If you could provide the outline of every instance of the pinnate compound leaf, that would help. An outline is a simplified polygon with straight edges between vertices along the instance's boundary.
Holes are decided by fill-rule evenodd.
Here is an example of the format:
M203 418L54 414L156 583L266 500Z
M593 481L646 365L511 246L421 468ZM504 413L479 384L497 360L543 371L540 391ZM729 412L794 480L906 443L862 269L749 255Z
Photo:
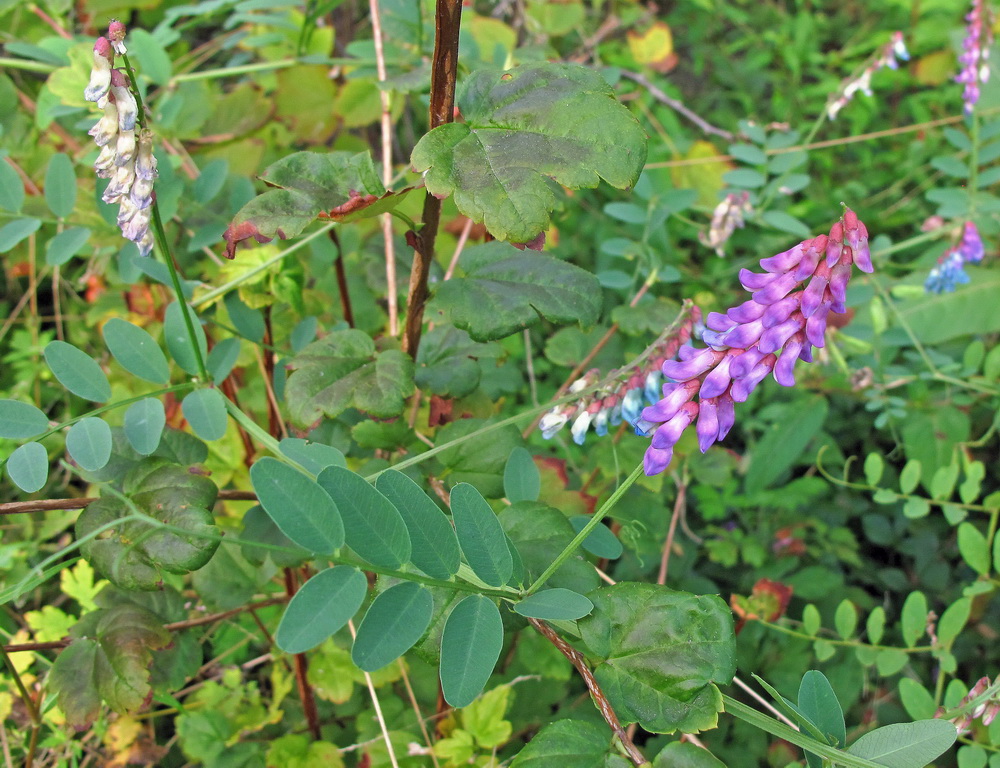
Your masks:
M452 514L459 543L466 560L477 576L490 586L498 587L507 583L513 574L513 560L504 531L495 513L479 492L470 484L460 483L452 489L450 498Z
M716 684L729 684L735 672L735 641L731 611L718 596L697 596L650 584L620 583L589 594L595 606L593 614L578 623L582 637L594 656L604 661L594 671L598 681L623 723L637 722L648 731L662 733L678 730L690 733L715 726L723 704Z
M154 652L165 648L171 644L171 635L163 626L163 617L125 598L116 604L86 614L71 630L72 642L57 658L48 676L48 686L57 696L58 703L70 724L80 729L87 727L98 715L102 699L116 712L123 714L137 711L149 702L152 695L150 672Z
M389 664L411 648L425 632L430 623L433 613L433 599L429 590L414 582L404 582L391 587L376 597L359 626L352 650L352 660L362 670L372 672Z
M10 399L0 399L0 437L11 439L22 439L34 436L48 429L48 418L43 411L31 404Z
M411 164L423 174L428 191L440 197L453 195L459 211L477 222L482 222L496 239L528 243L546 229L555 200L549 180L570 188L596 187L601 179L621 190L636 183L646 158L646 137L637 120L615 98L611 88L599 73L575 64L532 63L507 71L489 69L473 72L463 83L458 101L465 122L441 125L422 137L411 154Z
M95 417L86 417L74 424L66 435L66 447L70 455L79 466L85 470L94 472L101 469L107 464L111 456L112 448L112 437L111 428L103 419Z
M346 533L346 543L360 556L372 564L395 569L409 560L411 551L410 540L406 525L393 503L360 476L343 467L331 466L323 470L317 478L317 484L328 493L335 503L343 520Z
M442 635L440 677L444 697L448 704L455 708L467 706L481 693L498 659L503 642L503 623L497 606L489 599L481 595L470 595L459 602L451 612L446 621Z
M296 236L309 224L318 218L341 222L376 216L393 208L409 193L409 188L396 192L387 192L381 182L369 153L353 153L341 151L324 153L302 151L288 156L267 167L260 178L272 187L246 204L236 215L224 234L227 244L226 253L229 258L234 258L238 243L253 237L258 243L267 243L276 236L285 239Z
M49 343L44 350L44 356L51 371L63 386L77 396L95 402L104 402L111 398L111 388L106 375L97 362L81 350L68 343L56 340Z
M864 735L848 748L848 753L867 759L890 768L923 768L950 748L957 739L956 727L948 720L930 719L884 726Z
M303 426L311 425L324 415L333 418L351 406L378 418L391 418L402 414L405 398L413 391L413 364L408 356L395 348L377 352L374 340L362 331L351 329L331 333L306 347L292 359L290 366L293 370L286 385L285 398L294 421Z
M90 538L81 545L82 553L104 577L120 588L128 590L152 590L160 587L164 572L182 574L204 566L218 547L220 534L211 511L218 493L216 485L206 477L190 472L187 468L158 459L145 459L129 472L123 483L124 494L139 511L155 520L157 524L138 519L115 523L131 514L129 503L118 495L104 496L92 503L81 514L75 527L78 539Z
M602 768L605 756L611 746L611 736L609 730L587 721L565 719L545 726L535 735L524 749L520 751L511 764L511 768Z
M596 323L602 304L602 294L599 282L593 274L547 254L521 251L506 243L492 242L470 247L463 252L464 276L440 283L434 298L434 307L444 312L456 327L466 330L473 340L482 342L500 339L538 323L542 317L554 323L562 324L576 322L586 325Z
M142 455L149 455L158 449L166 422L165 411L162 401L156 398L147 398L130 405L125 414L123 427L125 435L129 443L135 451Z
M468 437L460 443L442 451L437 458L449 471L449 479L455 482L467 482L472 484L487 498L498 498L503 496L502 477L507 460L512 450L523 443L519 430L511 425L495 428L485 419L467 418L455 421L442 428L437 435L437 444L443 445ZM474 437L469 437L479 430L488 430Z
M48 474L48 456L46 450L40 443L30 442L16 448L8 459L6 466L8 476L20 489L28 493L33 493L41 489L45 484Z
M278 647L289 653L302 653L317 646L345 625L359 609L367 592L367 581L363 573L352 567L341 566L320 571L301 587L289 603L282 618L275 636Z
M559 588L542 590L513 605L513 610L517 613L527 617L549 620L577 620L589 614L593 609L593 603L585 596L567 589Z
M411 562L429 577L447 580L457 572L460 564L460 551L455 531L447 517L417 484L401 472L390 470L378 476L375 485L376 489L392 502L404 520L411 540Z
M285 536L293 542L309 551L328 555L343 546L345 539L344 525L337 505L323 487L313 480L290 466L270 457L265 457L255 462L250 471L250 479L261 505Z

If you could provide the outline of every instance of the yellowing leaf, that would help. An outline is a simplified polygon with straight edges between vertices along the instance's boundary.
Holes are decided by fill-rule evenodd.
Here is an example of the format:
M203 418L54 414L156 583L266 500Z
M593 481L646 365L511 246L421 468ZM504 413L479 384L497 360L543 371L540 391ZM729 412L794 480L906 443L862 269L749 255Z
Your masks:
M921 85L936 86L950 81L954 76L956 69L955 57L950 50L942 50L928 54L917 59L913 68L914 77Z
M637 63L648 66L660 72L667 72L675 66L677 58L674 53L672 31L666 23L657 21L644 32L640 33L632 31L627 32L627 38L630 51Z
M503 718L508 706L511 690L510 685L501 685L483 694L462 710L462 727L473 736L480 747L487 749L502 746L512 735L512 723Z
M724 186L722 175L734 168L731 162L723 160L696 163L672 168L671 175L675 187L683 189L695 189L698 193L698 204L713 208L718 202L718 193ZM685 155L677 159L693 160L717 157L721 153L712 143L703 140L694 143Z
M29 627L33 630L34 636L37 642L53 642L58 641L65 637L76 622L76 618L68 615L60 609L50 605L46 605L39 611L30 611L23 616Z
M72 568L61 571L60 576L60 585L63 592L77 602L85 612L96 610L95 596L110 582L102 579L94 582L95 571L87 560L80 559Z

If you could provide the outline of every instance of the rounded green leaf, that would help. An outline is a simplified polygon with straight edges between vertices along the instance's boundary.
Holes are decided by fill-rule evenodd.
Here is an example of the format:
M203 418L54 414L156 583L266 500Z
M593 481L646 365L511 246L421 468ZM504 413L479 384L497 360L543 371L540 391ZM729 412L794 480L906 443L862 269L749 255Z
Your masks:
M72 160L67 154L57 153L51 157L46 174L44 193L46 202L53 213L60 218L64 218L70 215L75 207L76 195L76 178Z
M151 455L159 445L166 421L164 407L161 401L155 398L146 398L131 405L127 410L124 417L124 432L129 443L137 452L143 455Z
M225 295L223 302L232 324L239 333L250 341L257 343L262 342L265 332L265 324L263 314L260 310L248 307L239 296L238 291L231 291Z
M380 669L396 659L412 647L421 637L430 623L433 613L433 599L429 591L415 582L404 582L391 587L376 597L358 628L352 651L352 659L360 669L370 672Z
M354 568L341 566L321 571L316 574L299 589L288 604L275 635L275 640L280 648L289 653L302 653L317 646L345 625L355 614L364 600L367 590L367 581L363 573Z
M159 345L147 331L140 327L119 318L113 318L104 325L102 332L106 345L114 357L127 371L144 380L163 385L169 381L170 372L166 357Z
M405 523L393 503L360 476L342 467L330 466L323 470L317 478L317 482L334 501L343 519L346 533L346 543L360 556L372 564L391 568L395 568L410 560L411 544Z
M376 488L391 501L403 518L411 539L411 562L428 576L439 579L449 579L458 571L461 557L457 538L454 529L446 516L415 482L401 472L390 470L380 474L376 481Z
M301 438L285 438L280 441L279 446L281 453L313 474L317 475L328 466L346 467L346 459L341 451L331 446L321 443L308 441Z
M886 622L886 617L885 610L880 606L876 606L869 615L866 621L866 627L867 641L874 645L879 644L883 636Z
M197 436L207 441L220 439L225 435L228 423L228 417L225 403L225 399L219 391L214 389L198 389L188 394L182 401L182 411L184 416Z
M972 523L964 522L958 526L957 534L958 548L965 563L977 573L985 576L990 570L990 560L989 545L984 535Z
M922 465L920 461L916 459L910 459L904 466L899 478L900 489L903 494L909 494L914 491L920 479L922 470Z
M846 727L842 707L829 681L821 671L811 670L803 674L798 693L798 706L802 713L838 748L846 747Z
M949 720L929 719L908 723L894 724L878 728L862 736L847 750L850 754L867 759L890 768L923 768L951 747L957 739L957 730Z
M537 501L541 488L541 481L540 474L528 450L519 446L512 451L506 463L504 474L504 489L506 498L513 504L519 501Z
M66 447L70 455L85 471L96 471L104 467L110 459L112 448L112 436L110 427L104 420L96 417L88 417L82 419L71 427L66 437Z
M923 593L918 590L909 594L904 602L901 614L901 629L904 642L907 646L913 646L926 630L928 608L927 599Z
M4 160L0 158L0 208L15 213L20 211L25 198L24 184L12 166Z
M866 458L864 464L864 470L866 481L869 485L877 485L882 476L884 469L884 462L880 454L876 453L869 453Z
M216 384L220 384L229 375L236 363L240 353L241 346L239 338L227 338L218 342L210 352L206 361L206 365L208 372Z
M668 744L656 757L651 768L726 768L725 764L716 758L708 749L697 747L689 742L674 741ZM576 765L568 765L567 768L580 768Z
M250 478L261 505L282 532L295 543L311 552L328 555L343 546L345 538L344 527L337 505L326 491L313 480L290 466L270 457L264 457L251 466Z
M564 588L555 588L541 591L513 605L513 610L519 614L527 617L550 620L577 620L589 614L593 609L593 603L585 596Z
M617 559L623 552L623 546L620 541L607 526L602 524L595 527L584 540L581 545L583 549L598 557L611 560ZM575 515L568 520L578 534L592 518L588 515Z
M25 492L32 493L41 489L45 484L48 473L48 459L47 452L41 444L36 442L31 442L18 447L10 456L7 462L7 473L11 480Z
M86 244L91 234L91 230L83 227L73 227L60 232L46 243L46 264L50 266L58 266L64 264Z
M70 392L82 398L95 402L104 402L111 398L111 388L106 375L97 362L84 352L68 343L56 340L49 343L44 350L45 360L58 381Z
M835 612L834 625L839 635L844 639L848 639L853 635L858 623L858 616L857 609L853 603L847 599L843 599Z
M23 218L12 221L0 228L0 253L6 253L23 240L38 230L41 225L41 221L36 218Z
M450 498L453 518L460 547L468 563L477 576L490 586L498 587L507 583L513 572L513 560L501 525L489 504L473 486L467 483L459 483L452 490Z
M498 608L492 601L481 595L470 595L459 602L448 616L443 630L441 646L440 677L443 694L448 704L457 708L467 706L481 693L497 662L503 642L503 625Z
M164 317L164 338L168 351L177 364L186 372L193 375L200 374L185 321L183 312L187 311L191 318L198 346L201 350L202 360L207 357L207 342L204 331L195 313L186 304L182 306L175 301L168 305Z
M922 685L918 681L908 677L904 677L899 680L898 690L900 700L908 715L915 720L933 718L937 708L933 695Z
M957 637L968 621L971 612L972 600L966 596L955 601L944 610L938 622L938 634L937 639L942 646L949 648L951 644Z
M34 436L48 429L48 419L44 412L31 404L9 399L1 399L0 404L0 437L11 439L22 439Z

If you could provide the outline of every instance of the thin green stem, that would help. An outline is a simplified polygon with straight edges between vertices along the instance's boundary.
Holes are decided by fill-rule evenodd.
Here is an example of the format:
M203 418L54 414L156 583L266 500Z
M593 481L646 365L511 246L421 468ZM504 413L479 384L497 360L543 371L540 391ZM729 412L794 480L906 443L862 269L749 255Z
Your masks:
M562 565L576 550L610 511L640 476L643 472L643 467L641 463L633 471L613 493L574 538L526 591L525 595L530 595L536 592Z
M970 138L971 148L969 154L969 175L967 187L969 198L969 202L968 219L973 219L975 215L978 183L979 155L979 116L974 110L970 118Z
M722 694L725 712L757 728L798 746L831 762L835 765L851 768L885 768L877 763L850 754L828 744L824 744L793 728L756 710L729 696Z
M276 455L288 460L281 452L278 440L258 425L234 403L227 398L225 402L227 410L234 420L269 450ZM291 462L305 471L297 462ZM312 475L307 470L307 474Z
M916 646L900 648L900 647L865 643L860 641L828 638L799 631L771 622L762 619L756 618L752 620L768 628L789 636L810 641L821 640L831 645L838 646L861 648L869 648L873 650L889 650L902 651L909 654L918 653L929 653L935 650L934 646Z
M174 75L169 82L169 87L180 83L211 79L218 79L248 74L278 70L305 64L317 64L327 66L349 65L354 66L374 65L374 59L369 60L357 58L332 58L314 59L310 58L305 61L301 59L287 59L269 62L261 62L225 68L212 69ZM387 64L400 62L387 60Z
M7 68L42 73L52 73L57 67L45 63L18 58L4 57L0 57L0 68Z
M762 212L767 210L770 204L778 193L781 180L791 173L791 168L778 175L775 180L771 182L771 190L757 206L757 211ZM827 118L825 108L817 117L814 121L808 133L805 138L801 143L805 145L809 145L817 134Z

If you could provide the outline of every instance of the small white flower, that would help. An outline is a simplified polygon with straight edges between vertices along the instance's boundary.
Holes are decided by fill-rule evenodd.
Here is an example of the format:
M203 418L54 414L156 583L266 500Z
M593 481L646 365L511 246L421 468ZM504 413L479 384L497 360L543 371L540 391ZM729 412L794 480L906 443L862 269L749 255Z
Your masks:
M157 167L157 161L153 153L152 132L148 130L143 130L139 137L138 153L136 161L136 174L138 178L145 180L151 181L158 176Z
M141 240L136 243L139 249L140 255L144 257L148 256L152 251L154 243L154 237L151 229L147 229Z
M561 429L568 421L568 413L561 408L557 407L544 415L539 422L539 428L541 429L544 439L549 439Z
M122 165L117 167L111 182L106 189L101 199L106 203L111 204L119 202L123 195L127 195L131 188L135 178L134 167L134 161Z
M119 71L115 70L112 76L111 91L117 104L119 121L119 130L124 131L131 131L135 129L138 115L138 108L136 100L128 86L124 76Z
M575 419L571 428L571 433L576 444L581 445L584 443L585 437L594 416L585 409Z
M115 171L116 143L110 143L102 147L94 165L96 173L99 178L111 178Z
M116 146L116 154L115 163L120 166L131 162L135 159L136 139L134 130L124 130L119 133Z
M93 137L96 145L102 147L107 145L114 140L118 133L118 111L115 103L108 100L104 107L104 114L100 120L92 127L88 133Z
M93 65L89 82L84 92L85 100L95 102L103 108L111 84L113 55L109 41L102 36L95 43L93 54Z

